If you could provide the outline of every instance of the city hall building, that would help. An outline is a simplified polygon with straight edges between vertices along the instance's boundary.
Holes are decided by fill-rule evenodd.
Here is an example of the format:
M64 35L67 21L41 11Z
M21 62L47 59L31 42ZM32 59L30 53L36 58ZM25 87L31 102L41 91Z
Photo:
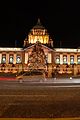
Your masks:
M79 75L80 73L80 49L61 48L55 48L54 45L53 41L50 37L46 29L42 25L40 21L40 19L38 19L38 21L36 25L31 29L29 33L26 37L24 41L24 44L22 48L8 48L0 47L0 72L3 72L8 73L6 72L18 73L22 71L29 71L34 70L47 71L48 73L48 77L52 77L52 76L54 73L59 74L66 74Z

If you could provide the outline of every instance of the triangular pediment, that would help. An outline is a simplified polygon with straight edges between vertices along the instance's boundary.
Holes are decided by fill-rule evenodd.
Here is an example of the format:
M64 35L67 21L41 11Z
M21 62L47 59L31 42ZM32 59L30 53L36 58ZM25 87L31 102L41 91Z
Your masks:
M45 51L43 52L50 52L54 51L54 50L46 46L41 44L41 48ZM28 52L32 51L34 47L36 44L32 45L24 49L24 51Z

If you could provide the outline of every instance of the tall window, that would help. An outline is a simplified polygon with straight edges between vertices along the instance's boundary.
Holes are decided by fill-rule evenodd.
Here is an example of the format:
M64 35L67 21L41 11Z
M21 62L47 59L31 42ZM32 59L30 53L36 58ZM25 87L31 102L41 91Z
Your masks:
M65 54L63 57L63 64L67 64L67 56Z
M6 54L3 54L2 57L2 63L6 63Z
M70 57L70 64L74 64L74 56L72 54Z
M80 64L80 55L78 56L77 57L77 64Z
M16 63L21 63L21 56L19 55L17 55L16 59Z
M56 57L56 64L60 64L60 56L58 54Z
M9 58L9 63L13 64L13 55L10 55Z

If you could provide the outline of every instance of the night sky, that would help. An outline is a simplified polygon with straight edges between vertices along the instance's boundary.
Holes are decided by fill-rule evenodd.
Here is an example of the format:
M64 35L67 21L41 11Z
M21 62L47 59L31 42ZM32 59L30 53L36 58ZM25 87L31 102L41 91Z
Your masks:
M28 34L30 29L37 23L37 19L40 18L41 20L42 25L48 30L48 32L53 40L54 40L54 47L60 47L60 45L64 48L76 48L80 47L80 4L75 0L75 2L71 0L64 0L64 2L60 0L59 1L55 0L56 1L52 0L48 0L48 2L45 0L30 0L32 1L25 0L21 1L23 2L17 1L14 3L9 3L8 5L7 1L5 4L3 3L0 8L0 43L0 47L14 47L16 42L16 46L18 47L22 47L23 45L23 41Z

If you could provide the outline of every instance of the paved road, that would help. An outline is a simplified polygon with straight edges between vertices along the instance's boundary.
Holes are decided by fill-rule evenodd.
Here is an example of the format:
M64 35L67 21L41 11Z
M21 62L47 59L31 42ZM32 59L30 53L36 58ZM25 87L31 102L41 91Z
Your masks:
M18 81L0 81L0 117L31 117L35 118L44 117L54 118L59 117L80 117L80 88L79 83L69 83L65 84L61 82L61 83L54 83L43 82L45 83L39 82L29 82L25 81L21 83ZM71 87L72 86L74 87Z
M29 79L25 80L27 79L23 80L22 79L20 80L3 80L1 81L0 79L0 89L25 89L31 86L36 87L36 86L41 87L80 87L80 79L71 79L73 80L67 79L49 79L51 78L44 80L46 79L39 79L41 78L37 79L31 79L31 77L29 81Z

